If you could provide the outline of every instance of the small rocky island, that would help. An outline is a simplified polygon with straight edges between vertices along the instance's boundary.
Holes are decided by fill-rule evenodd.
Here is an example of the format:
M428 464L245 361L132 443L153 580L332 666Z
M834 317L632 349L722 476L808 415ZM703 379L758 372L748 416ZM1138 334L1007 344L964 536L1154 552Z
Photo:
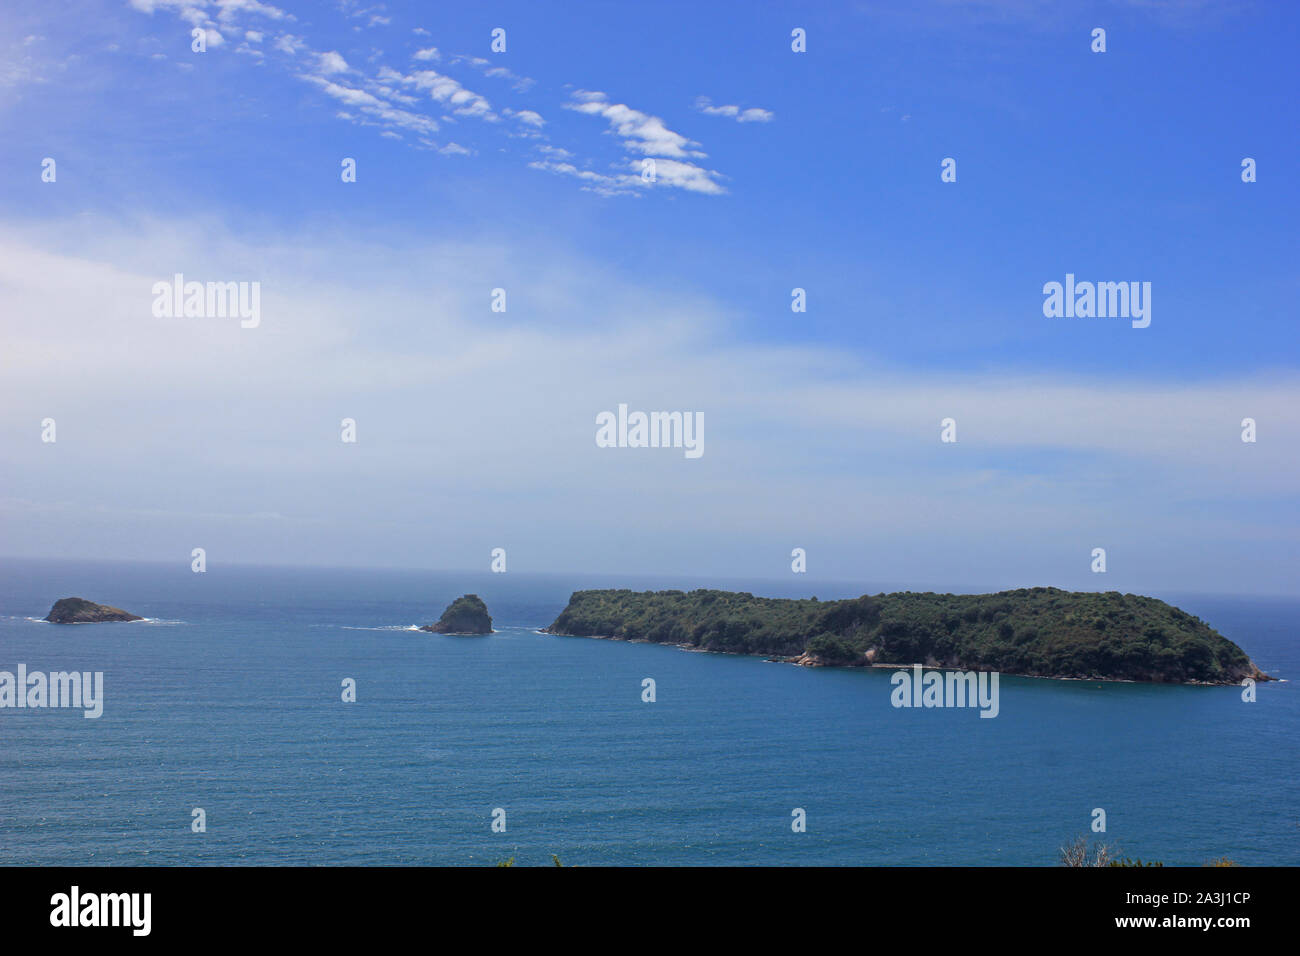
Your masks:
M635 592L628 590L578 590L545 633L670 644L696 650L757 655L806 666L907 667L917 663L934 668L987 671L1034 677L1205 684L1238 684L1244 679L1269 680L1244 652L1201 619L1155 598L1116 592L1074 592L1040 587L988 594L891 593L827 602L810 599L775 599L718 590Z
M62 624L125 622L143 620L140 616L132 614L119 608L99 604L77 597L59 599L44 620L51 623Z
M474 594L468 594L454 600L444 611L437 623L421 626L421 630L435 633L465 635L483 635L492 633L492 619L483 600Z

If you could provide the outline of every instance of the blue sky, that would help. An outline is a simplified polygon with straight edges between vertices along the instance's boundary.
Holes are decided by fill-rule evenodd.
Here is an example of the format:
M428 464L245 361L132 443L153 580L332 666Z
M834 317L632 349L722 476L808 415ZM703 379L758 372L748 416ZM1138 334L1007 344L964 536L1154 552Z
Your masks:
M513 568L779 576L802 545L817 576L945 587L1031 585L1293 592L1297 554L1296 176L1296 9L1290 4L931 2L912 4L548 4L172 3L141 0L0 13L0 237L5 335L3 437L5 554L163 559L202 544L231 561L479 567L492 546L509 546ZM150 317L148 286L178 271L199 279L260 281L265 319L258 329ZM622 401L636 408L703 410L709 446L700 461L635 449L596 449L593 418ZM1044 318L1042 286L1071 272L1081 280L1151 282L1152 321ZM1113 555L1105 578L1089 573L1089 552L1100 545ZM47 415L60 422L56 447L32 440ZM358 445L338 447L341 417L358 419ZM938 442L940 418L957 419L957 444ZM1240 442L1242 417L1258 419L1259 442ZM791 288L807 289L808 312L790 312ZM504 315L486 307L494 287L510 296ZM340 182L341 158L357 160L357 183ZM1242 157L1257 160L1258 182L1241 182ZM654 157L659 181L641 183L640 162ZM939 182L944 157L957 160L957 182ZM807 53L791 52L792 28L807 30ZM42 158L56 158L57 182L41 182ZM207 52L191 52L193 27L207 30ZM1089 50L1094 27L1106 29L1106 53ZM489 48L496 27L506 30L506 52Z

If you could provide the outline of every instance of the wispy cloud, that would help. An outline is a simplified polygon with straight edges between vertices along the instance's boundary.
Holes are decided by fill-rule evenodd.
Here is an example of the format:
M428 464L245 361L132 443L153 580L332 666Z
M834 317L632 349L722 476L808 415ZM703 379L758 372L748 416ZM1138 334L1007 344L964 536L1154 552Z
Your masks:
M411 145L451 156L476 155L473 141L440 144L431 138L444 123L469 118L496 125L504 118L511 121L498 135L529 140L551 149L528 164L532 168L580 181L582 188L606 197L643 192L656 186L706 195L724 194L723 175L696 162L707 155L699 143L671 128L662 118L613 100L601 92L581 90L572 93L563 108L604 120L624 150L641 157L641 161L617 158L598 171L590 161L578 163L573 150L550 144L545 117L539 110L516 103L496 107L488 97L445 70L431 67L437 62L478 71L486 79L503 80L517 93L530 89L535 81L484 57L456 54L446 58L437 46L423 44L409 55L416 68L397 69L380 61L380 50L361 55L339 49L315 49L305 36L284 29L268 45L277 62L345 108L335 114L346 121L377 127L387 139L414 136ZM293 15L259 0L131 0L132 6L145 13L167 10L210 31L209 47L218 47L223 39L218 27L243 38L235 52L269 63L261 47L268 23L294 21ZM768 122L773 114L756 108L715 107L703 100L709 112L747 122ZM383 9L345 0L339 5L346 18L376 23ZM428 31L416 27L415 34L427 37Z
M291 56L306 48L306 43L302 38L291 34L281 34L276 39L273 45L276 50L283 52Z
M694 192L713 195L726 193L719 181L721 174L704 168L690 161L708 155L699 148L700 144L669 128L661 118L613 101L603 92L580 90L574 92L565 107L576 112L605 119L610 127L608 131L620 139L624 148L654 161L651 175L646 176L647 165L634 161L617 163L616 167L631 170L630 174L608 178L598 189L606 195L659 184ZM575 176L569 164L541 164L534 167ZM591 183L601 182L585 174L580 177Z
M775 114L771 111L755 107L743 108L736 105L713 105L709 97L701 96L696 99L695 109L707 115L727 117L741 123L759 122L766 123L774 119Z
M89 229L79 221L0 230L0 309L7 315L42 315L41 323L15 323L0 359L0 460L12 498L68 503L68 509L186 507L192 489L178 497L173 471L140 470L141 459L184 461L206 482L203 511L234 514L279 513L295 528L286 548L309 548L303 525L329 526L322 553L372 558L406 546L387 524L435 522L447 547L479 548L483 528L505 521L549 559L578 569L619 555L570 532L602 513L601 538L652 547L665 534L678 556L711 541L788 555L793 533L828 569L837 546L851 574L975 581L994 563L999 578L1042 583L1077 567L1082 585L1090 585L1086 556L1099 539L1122 540L1129 578L1117 567L1104 583L1122 587L1177 580L1201 562L1204 580L1259 589L1291 587L1275 557L1296 546L1295 526L1279 521L1274 502L1294 490L1294 449L1300 440L1300 382L1294 374L1158 384L1133 376L1047 376L994 367L964 375L872 360L835 348L738 342L727 334L733 306L537 243L424 242L413 236L239 239L216 224L145 223ZM603 454L593 443L595 413L628 395L706 413L708 451L689 474L682 459ZM190 262L197 278L264 276L262 327L151 317L149 284ZM57 497L41 490L51 471L49 449L31 437L56 394L60 434ZM16 507L3 515L10 548L36 548L48 529ZM361 420L363 460L344 464L334 428L342 414ZM511 322L485 322L486 290L504 281L512 291ZM174 548L175 520L132 524L131 548L144 539ZM1269 425L1269 441L1243 446L1236 427L1244 408ZM120 523L99 531L70 515L67 525L94 535L93 550L123 547ZM487 379L473 415L428 417ZM959 421L961 444L940 445L940 418ZM1211 541L1214 560L1170 561L1171 553L1204 554ZM362 468L375 494L351 496ZM538 389L558 379L567 385L537 402ZM445 468L445 448L458 448L457 468ZM776 516L758 529L753 515Z
M399 75L396 82L428 94L431 99L443 105L456 115L480 118L494 123L499 118L485 97L466 88L457 79L430 69Z
M641 182L640 177L629 174L609 174L581 168L566 160L556 159L543 159L529 162L529 168L579 180L583 183L583 189L606 197L624 195L637 191Z
M391 18L385 14L386 8L384 4L365 5L355 0L338 0L338 7L348 18L353 19L364 20L367 27L384 26L392 22Z
M579 90L573 93L566 108L588 115L604 118L609 124L612 132L623 140L625 147L646 155L679 158L702 157L707 155L696 148L699 144L668 128L663 120L620 103L613 103L604 92Z
M467 64L481 71L485 76L496 79L502 79L510 82L517 92L524 92L531 88L536 83L532 78L520 76L507 68L496 64L486 58L458 55L452 58L453 63L462 64Z
M325 94L348 106L352 107L375 124L390 128L395 127L419 134L430 134L439 130L439 124L431 117L396 107L365 90L343 85L318 75L302 74L301 78L320 87ZM356 115L344 113L343 118L357 120Z
M193 26L220 24L226 26L232 25L242 15L254 16L273 21L293 21L295 17L279 7L253 0L129 0L130 7L151 15L157 11L164 10L172 12Z
M654 162L654 181L658 184L709 195L719 195L727 192L717 181L722 174L687 162L657 157ZM633 160L628 163L628 168L639 174L644 168L641 162ZM643 176L637 176L637 180L644 180Z
M503 110L503 115L514 119L523 124L534 127L540 128L545 125L545 121L543 117L535 111L529 110L515 110L508 108Z

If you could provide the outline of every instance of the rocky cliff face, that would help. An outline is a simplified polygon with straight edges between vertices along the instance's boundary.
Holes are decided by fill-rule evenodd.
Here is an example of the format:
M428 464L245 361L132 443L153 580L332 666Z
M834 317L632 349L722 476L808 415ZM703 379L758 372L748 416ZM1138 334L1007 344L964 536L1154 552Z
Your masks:
M446 608L438 622L423 626L421 630L437 633L472 635L492 634L492 620L483 601L477 595L469 594L459 598Z
M140 616L129 613L119 608L98 604L81 598L69 597L57 601L45 619L47 622L62 624L120 622L143 620Z

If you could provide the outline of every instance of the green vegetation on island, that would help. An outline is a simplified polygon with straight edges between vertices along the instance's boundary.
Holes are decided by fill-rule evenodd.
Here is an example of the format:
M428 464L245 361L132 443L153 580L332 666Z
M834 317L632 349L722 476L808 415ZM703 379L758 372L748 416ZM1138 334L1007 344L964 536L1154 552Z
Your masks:
M577 590L547 633L653 642L717 652L761 655L813 666L903 666L919 663L932 667L995 671L1022 676L1160 682L1235 684L1246 678L1268 680L1241 649L1198 618L1155 598L1115 592L1073 592L1041 587L988 594L968 595L904 592L833 601L761 598L748 593L713 590L638 592L627 590Z
M71 597L57 600L45 620L52 623L63 624L117 622L139 621L143 618L118 608L99 604L77 597Z
M444 611L438 622L423 626L421 630L437 633L465 635L479 635L492 633L492 620L483 601L476 594L468 594L454 600Z

